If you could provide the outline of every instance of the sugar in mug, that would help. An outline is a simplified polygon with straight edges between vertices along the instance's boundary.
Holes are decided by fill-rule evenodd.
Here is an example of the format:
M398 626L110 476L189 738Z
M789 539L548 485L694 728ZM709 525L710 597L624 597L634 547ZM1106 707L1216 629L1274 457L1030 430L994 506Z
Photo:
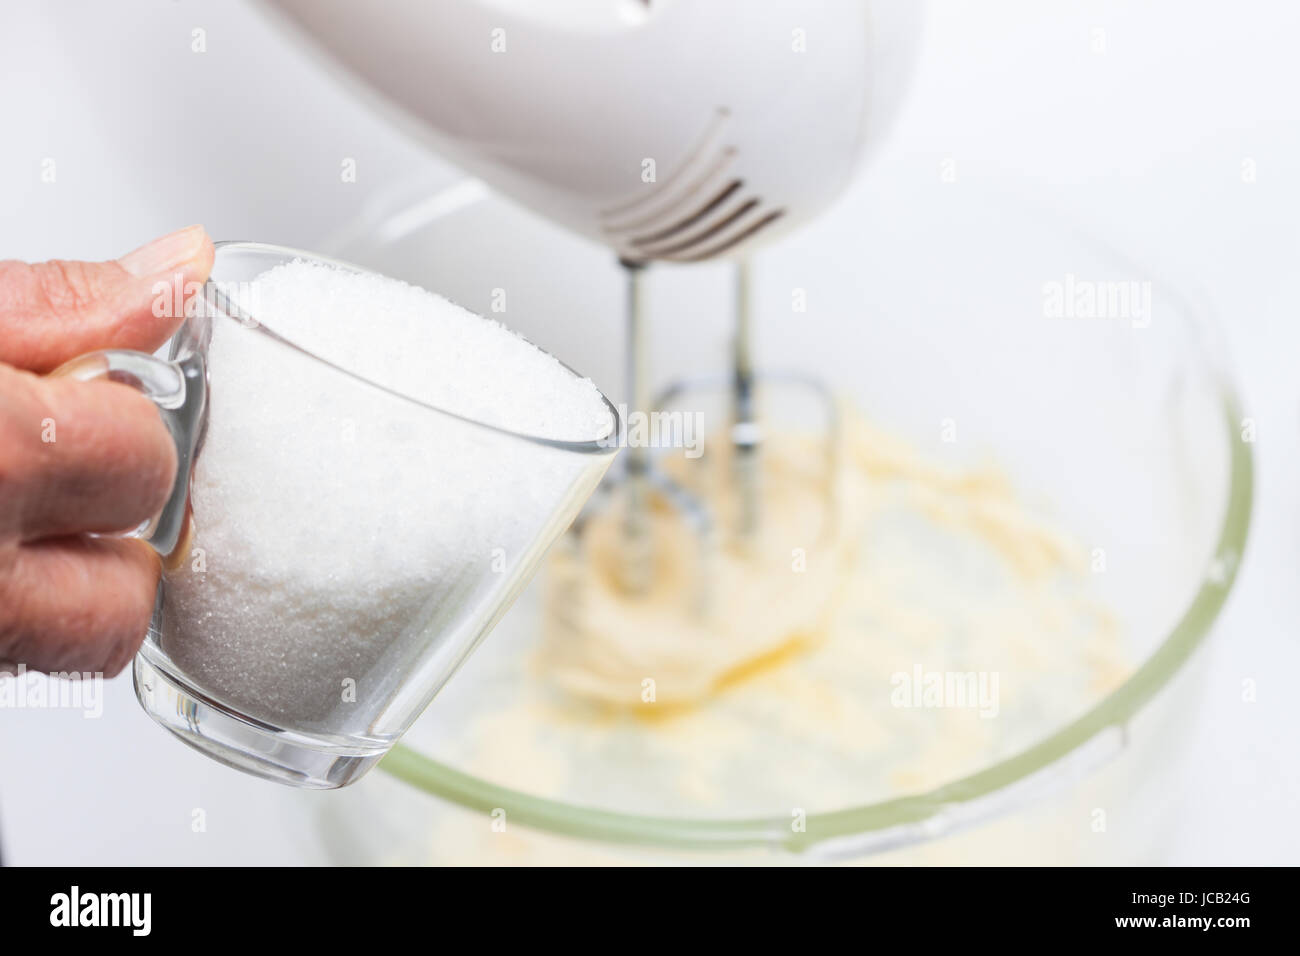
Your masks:
M163 556L164 572L148 634L133 664L137 699L150 716L188 744L227 765L296 786L329 790L355 781L379 761L505 612L601 479L617 450L611 438L572 443L514 433L440 409L326 361L275 332L274 316L252 314L239 295L261 272L299 258L359 271L357 267L286 248L250 242L217 242L213 270L170 343L168 359L124 349L82 355L59 371L82 379L106 377L132 385L154 401L176 444L179 471L171 496L157 518L137 532ZM293 427L302 416L322 414L304 395L300 407L267 409L264 428L225 429L231 403L260 401L258 395L223 389L222 337L251 336L240 351L268 376L327 381L334 400L354 396L378 428L400 427L402 454L391 463L420 478L421 501L395 501L374 462L345 445L321 447L319 418L310 430ZM251 496L252 513L271 514L296 558L265 581L257 576L260 557L245 545L257 535L205 539L204 504L193 496L193 474L272 441L319 464L306 484L295 488L273 473L243 487L221 487L220 495ZM390 611L361 600L352 611L345 599L314 607L293 584L299 551L304 572L338 567L340 595L348 593L347 569L365 570L368 553L395 543L410 548L411 563L400 581L370 583L394 591ZM414 506L439 514L428 541L405 541L403 517ZM231 582L259 590L258 601L243 601ZM617 412L606 398L612 436L618 434ZM429 554L443 565L419 568Z

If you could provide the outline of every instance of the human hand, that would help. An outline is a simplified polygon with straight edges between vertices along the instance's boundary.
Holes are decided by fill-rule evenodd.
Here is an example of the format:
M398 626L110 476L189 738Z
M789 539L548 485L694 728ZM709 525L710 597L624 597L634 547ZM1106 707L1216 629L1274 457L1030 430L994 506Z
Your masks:
M93 536L130 530L159 513L171 491L177 465L174 444L153 403L129 386L105 380L85 381L44 375L67 360L96 349L123 348L152 352L164 343L182 319L181 309L154 309L162 284L169 290L204 281L213 263L213 247L202 227L194 226L163 237L115 261L99 263L57 261L35 264L0 260L0 669L22 664L33 670L117 673L130 661L147 631L161 566L155 552L139 539Z

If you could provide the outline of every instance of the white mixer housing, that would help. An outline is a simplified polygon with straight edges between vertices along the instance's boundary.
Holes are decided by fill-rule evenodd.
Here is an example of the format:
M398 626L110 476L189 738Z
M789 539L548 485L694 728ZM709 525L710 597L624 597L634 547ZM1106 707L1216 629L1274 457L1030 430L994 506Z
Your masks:
M397 109L446 156L516 201L614 249L626 261L696 261L736 255L757 239L770 239L815 215L845 187L894 110L914 44L918 15L915 0L438 0L393 0L363 4L348 0L267 0Z

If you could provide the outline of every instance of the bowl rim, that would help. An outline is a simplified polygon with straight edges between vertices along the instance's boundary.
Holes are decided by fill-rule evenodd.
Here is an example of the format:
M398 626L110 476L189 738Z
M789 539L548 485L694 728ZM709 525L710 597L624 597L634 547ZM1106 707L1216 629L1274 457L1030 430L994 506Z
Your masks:
M399 741L378 766L391 776L426 793L481 813L508 806L512 822L538 831L608 844L692 851L781 850L819 858L848 859L940 837L1023 805L1060 771L1089 772L1127 749L1127 724L1168 685L1206 639L1235 582L1248 537L1253 508L1254 458L1249 443L1239 437L1242 407L1220 348L1201 352L1219 408L1229 454L1226 503L1217 536L1201 584L1167 635L1120 685L1079 716L1016 753L979 770L920 792L843 809L807 814L802 831L792 827L788 815L729 819L656 816L613 811L541 796L494 783L439 761ZM1200 333L1218 331L1201 309L1180 295L1180 317ZM1074 238L1102 248L1108 256L1130 263L1129 255L1082 229L1072 229ZM1060 211L1017 197L1023 210L1073 225Z
M838 857L852 857L936 837L1022 804L1025 796L988 805L990 796L1072 765L1084 773L1125 749L1127 723L1168 684L1204 640L1231 591L1248 536L1253 499L1253 458L1248 443L1236 439L1241 406L1230 392L1224 396L1224 415L1231 454L1228 503L1209 565L1212 569L1168 636L1122 684L1080 716L1034 744L983 769L922 792L840 810L807 814L804 830L795 831L787 817L759 817L731 820L646 816L599 809L530 794L464 773L399 742L378 765L388 774L430 794L484 813L507 805L512 822L543 831L607 843L690 850L773 849Z

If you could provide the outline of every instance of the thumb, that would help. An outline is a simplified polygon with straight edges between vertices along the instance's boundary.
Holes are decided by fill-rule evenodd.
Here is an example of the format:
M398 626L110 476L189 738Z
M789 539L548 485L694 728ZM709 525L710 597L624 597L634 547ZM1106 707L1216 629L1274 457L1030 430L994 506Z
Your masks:
M201 226L191 226L153 241L115 261L96 263L58 260L34 264L11 261L0 262L0 362L38 372L45 372L80 354L102 348L128 348L152 352L164 343L183 317L184 295L206 279L214 258L212 244Z

